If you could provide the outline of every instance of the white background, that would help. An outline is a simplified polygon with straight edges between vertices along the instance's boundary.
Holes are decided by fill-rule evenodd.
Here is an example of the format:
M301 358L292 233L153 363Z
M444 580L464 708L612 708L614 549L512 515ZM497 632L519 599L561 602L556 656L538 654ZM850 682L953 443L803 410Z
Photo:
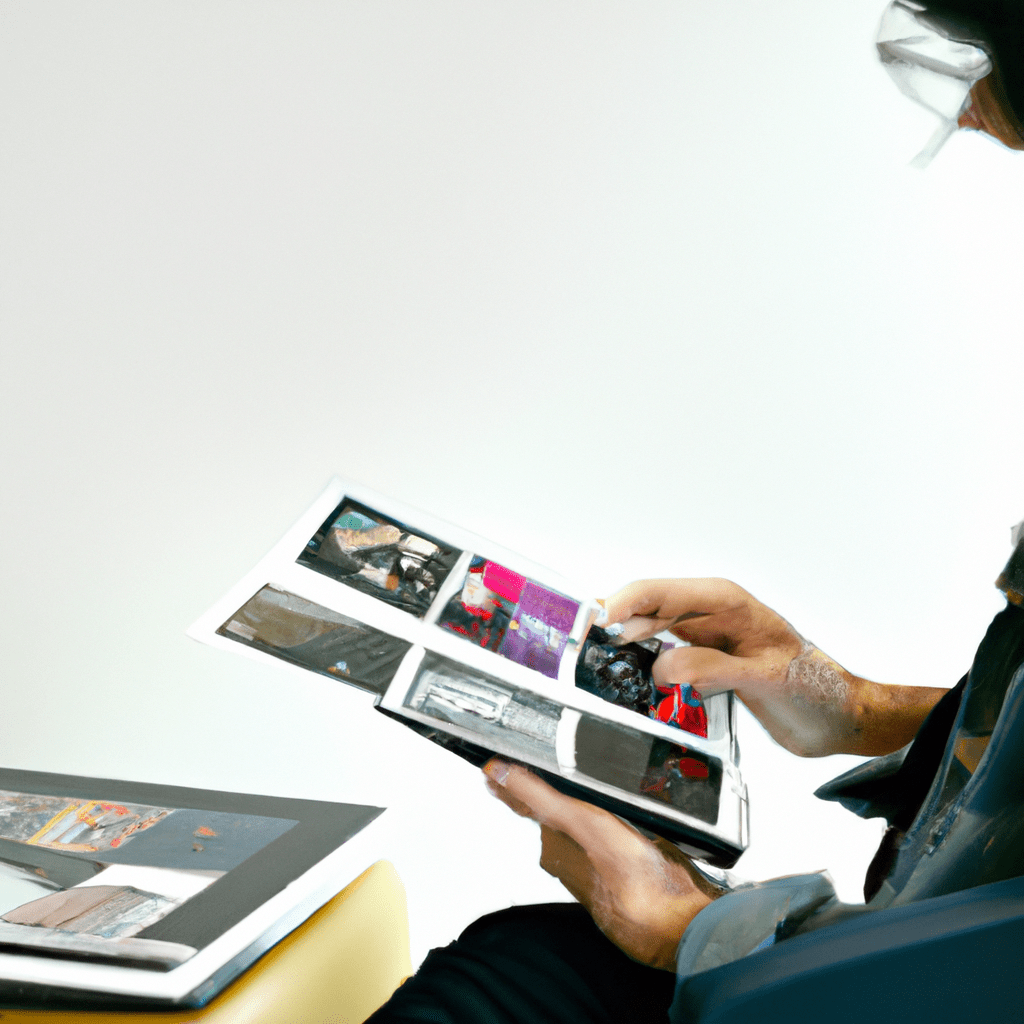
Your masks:
M965 669L999 598L991 583L1008 555L1008 527L1024 514L1020 451L1022 158L961 132L924 173L906 167L934 125L893 87L873 54L880 0L396 2L50 2L0 2L0 235L3 631L2 762L15 767L387 805L407 838L392 854L409 892L414 962L487 909L566 896L537 866L537 831L488 797L477 771L373 712L364 696L335 683L200 647L182 631L261 557L336 471L499 541L603 593L641 575L725 575L745 585L851 670L882 680L951 686ZM828 866L851 900L881 828L812 799L812 788L854 762L848 758L801 761L774 748L750 719L741 722L754 840L738 869L752 878Z

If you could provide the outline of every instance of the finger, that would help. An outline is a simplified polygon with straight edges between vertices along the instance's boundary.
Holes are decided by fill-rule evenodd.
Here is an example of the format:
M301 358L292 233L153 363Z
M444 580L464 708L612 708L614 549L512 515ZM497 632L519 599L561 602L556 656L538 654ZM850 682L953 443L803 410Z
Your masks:
M585 906L589 906L593 896L595 882L594 867L582 846L566 834L541 823L541 849L540 866L549 874L561 881L571 895ZM487 788L496 797L522 816L535 817L532 809L509 793L507 789L488 777ZM498 766L506 767L503 762L491 762L484 770L499 771Z
M640 581L624 588L615 595L602 601L602 610L595 624L605 629L609 635L610 642L619 645L646 639L670 628L676 620L670 617L659 617L657 613L658 598L649 584L656 584L662 581ZM656 614L641 614L640 610L649 606Z
M745 682L749 675L749 667L745 659L730 655L713 648L692 646L668 649L659 654L652 667L652 676L656 685L664 686L679 685L690 685L706 696L734 689Z
M665 601L667 580L640 580L628 584L612 595L604 600L604 616L599 617L598 624L624 622L635 617L657 619L659 609Z
M730 581L718 578L685 578L681 579L653 579L636 581L627 585L606 599L604 605L608 623L624 622L635 617L644 617L660 624L657 632L684 617L695 617L715 614L750 600L750 595Z
M520 801L515 799L507 790L490 779L486 779L486 784L488 791L517 814L521 816L535 819L535 815L530 807Z
M484 767L484 771L502 792L496 795L511 807L525 806L526 815L551 828L563 832L588 850L595 843L616 835L627 828L613 815L581 800L564 795L524 767L492 758Z
M652 636L666 628L671 622L663 623L659 620L648 616L634 615L622 621L610 619L607 606L610 599L598 599L600 609L593 625L606 630L610 643L619 644L627 643Z
M563 832L541 825L541 851L540 866L548 873L559 880L574 897L586 907L592 899L595 882L593 866L584 849L574 840Z
M674 623L674 619L664 619L648 616L631 616L618 625L618 633L611 636L611 641L615 644L619 645L642 640L655 636L667 629Z

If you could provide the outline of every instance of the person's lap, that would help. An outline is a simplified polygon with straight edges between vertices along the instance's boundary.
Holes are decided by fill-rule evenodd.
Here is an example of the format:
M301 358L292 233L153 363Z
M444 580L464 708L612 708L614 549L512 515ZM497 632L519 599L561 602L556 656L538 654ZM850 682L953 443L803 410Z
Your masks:
M619 1024L627 1020L634 1024L665 1024L675 985L675 974L635 963L601 934L584 908L572 902L508 908L475 921L449 946L432 951L418 970L366 1024L427 1024Z

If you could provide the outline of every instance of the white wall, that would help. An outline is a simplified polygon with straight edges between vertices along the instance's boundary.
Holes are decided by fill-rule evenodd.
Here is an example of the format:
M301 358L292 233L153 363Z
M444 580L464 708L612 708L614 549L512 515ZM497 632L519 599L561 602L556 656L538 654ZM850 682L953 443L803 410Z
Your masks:
M736 578L853 671L885 680L950 686L964 670L999 597L991 585L1008 552L1008 527L1024 514L1019 431L1022 158L961 132L925 173L907 168L933 124L894 89L872 53L881 0L754 2L411 2L61 2L0 3L0 329L3 340L3 662L2 761L11 766L391 805L410 840L393 854L409 890L416 961L486 909L565 895L536 866L536 829L490 800L476 771L373 713L358 692L207 649L184 639L183 628L256 561L337 471L482 533L607 592L638 575L720 575ZM750 720L741 723L755 841L739 868L752 877L829 866L851 899L880 830L808 795L853 760L800 761L773 748Z

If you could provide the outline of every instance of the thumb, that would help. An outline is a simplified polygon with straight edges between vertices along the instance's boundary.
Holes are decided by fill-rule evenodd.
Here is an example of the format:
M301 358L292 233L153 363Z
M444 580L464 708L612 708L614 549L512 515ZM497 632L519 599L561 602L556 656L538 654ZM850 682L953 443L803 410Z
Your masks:
M492 758L482 769L489 779L491 792L518 813L529 817L550 828L566 834L586 849L597 840L613 835L624 827L622 823L613 815L581 800L564 795L524 767Z
M662 686L677 685L691 685L705 697L733 689L744 681L747 667L742 659L712 648L692 646L669 649L661 653L654 662L652 674L655 683Z

